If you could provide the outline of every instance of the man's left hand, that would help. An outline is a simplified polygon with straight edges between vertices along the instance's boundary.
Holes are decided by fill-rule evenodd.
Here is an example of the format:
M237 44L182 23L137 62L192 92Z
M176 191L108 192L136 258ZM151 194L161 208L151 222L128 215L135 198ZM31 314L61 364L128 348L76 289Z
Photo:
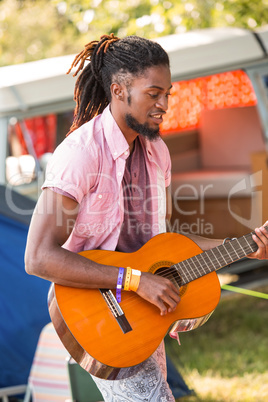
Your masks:
M266 221L263 226L260 227L255 229L255 234L252 235L253 240L255 241L258 246L258 250L256 252L252 253L247 256L249 258L260 259L258 260L268 259L268 228L266 231L265 227L268 227L268 221Z

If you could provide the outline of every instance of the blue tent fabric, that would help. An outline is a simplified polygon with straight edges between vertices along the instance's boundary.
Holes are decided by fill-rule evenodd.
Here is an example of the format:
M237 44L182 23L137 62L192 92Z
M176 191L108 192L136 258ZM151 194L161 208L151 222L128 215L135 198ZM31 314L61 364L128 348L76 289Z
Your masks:
M47 295L50 283L34 276L30 276L25 272L24 265L24 254L28 229L28 225L4 215L1 210L0 220L0 305L0 387L4 387L27 383L30 370L35 350L41 330L50 320L47 307Z

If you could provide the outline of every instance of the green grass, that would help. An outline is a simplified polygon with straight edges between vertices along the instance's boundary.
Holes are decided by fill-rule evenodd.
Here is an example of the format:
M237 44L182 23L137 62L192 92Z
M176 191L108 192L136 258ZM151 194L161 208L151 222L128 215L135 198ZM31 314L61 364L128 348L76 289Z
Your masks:
M193 331L180 334L181 346L167 336L166 341L166 348L169 355L183 376L189 388L193 388L197 395L193 397L188 397L187 401L199 401L258 402L268 401L268 301L249 296L233 294L222 299L208 322L201 327ZM268 294L268 286L257 290Z

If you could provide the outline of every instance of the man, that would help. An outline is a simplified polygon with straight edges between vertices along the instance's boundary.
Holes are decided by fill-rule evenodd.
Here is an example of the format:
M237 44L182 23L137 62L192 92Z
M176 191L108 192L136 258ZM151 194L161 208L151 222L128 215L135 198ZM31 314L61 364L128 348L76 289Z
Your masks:
M62 285L83 288L116 288L120 300L119 268L96 263L76 254L84 249L104 249L128 252L135 251L155 235L165 230L165 220L169 218L170 195L168 190L171 177L169 152L159 136L159 126L168 107L168 98L172 87L168 55L157 43L135 36L119 39L111 35L101 37L100 41L90 42L76 58L72 66L79 65L77 73L81 71L76 83L75 92L76 107L74 121L68 136L56 150L48 166L46 178L30 227L25 258L27 272ZM94 378L106 401L174 401L173 397L166 380L165 358L163 342L153 355L141 365L138 373L129 379L110 381ZM124 266L121 271L123 287L137 292L139 296L158 307L162 316L175 309L180 300L178 290L168 279L145 272L141 273L128 271ZM260 249L250 257L257 258L268 258L268 232L262 227L257 229L254 238ZM190 236L204 250L219 245L223 241ZM91 61L84 67L85 60Z

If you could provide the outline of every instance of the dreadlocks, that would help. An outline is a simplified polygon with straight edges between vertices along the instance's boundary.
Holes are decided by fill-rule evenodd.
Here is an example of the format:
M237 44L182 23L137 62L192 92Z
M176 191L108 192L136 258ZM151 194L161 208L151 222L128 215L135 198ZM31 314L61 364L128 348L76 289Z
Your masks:
M74 60L67 74L71 71L73 67L77 67L77 71L72 75L76 76L81 71L75 84L74 97L76 104L73 123L68 134L75 130L83 124L102 112L111 100L111 96L110 87L113 80L126 83L130 76L137 76L144 73L146 69L153 66L160 65L165 65L169 66L169 59L167 54L161 46L155 42L136 36L129 36L121 40L112 34L110 35L102 35L99 41L93 41L87 44L82 52L79 53ZM86 61L91 61L85 66Z

